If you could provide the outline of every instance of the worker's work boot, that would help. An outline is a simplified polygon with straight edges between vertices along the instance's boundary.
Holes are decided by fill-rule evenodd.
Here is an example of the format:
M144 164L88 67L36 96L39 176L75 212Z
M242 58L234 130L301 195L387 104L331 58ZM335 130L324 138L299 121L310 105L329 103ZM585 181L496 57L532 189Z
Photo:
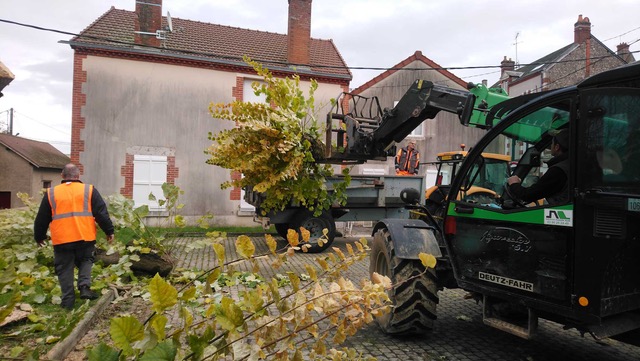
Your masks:
M60 305L63 309L68 310L73 310L74 306L74 304L72 303L63 303Z
M79 290L80 290L80 298L82 299L86 299L93 300L98 298L99 297L97 293L93 292L90 288L86 286L82 286Z

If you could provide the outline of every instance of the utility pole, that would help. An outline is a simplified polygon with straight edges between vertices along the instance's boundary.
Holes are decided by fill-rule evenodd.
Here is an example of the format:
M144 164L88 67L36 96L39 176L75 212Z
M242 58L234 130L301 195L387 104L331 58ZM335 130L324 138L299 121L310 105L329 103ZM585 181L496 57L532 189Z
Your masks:
M9 111L9 125L8 134L13 135L13 108L10 108Z

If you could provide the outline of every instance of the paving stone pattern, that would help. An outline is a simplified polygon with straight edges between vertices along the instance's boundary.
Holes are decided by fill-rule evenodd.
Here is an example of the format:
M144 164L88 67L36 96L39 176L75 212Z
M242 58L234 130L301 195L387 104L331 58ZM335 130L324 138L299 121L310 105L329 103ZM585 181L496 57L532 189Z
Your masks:
M347 340L346 346L355 348L367 356L373 356L380 360L400 360L405 361L416 360L463 361L481 360L538 361L640 361L640 348L609 340L599 343L588 335L582 336L575 330L564 331L561 325L545 320L540 320L538 333L534 339L527 341L482 324L482 306L469 299L464 299L465 291L457 289L447 289L439 293L438 318L435 328L431 333L414 337L393 337L382 333L375 323L369 325ZM186 253L183 246L195 240L191 236L174 239L175 253L179 261L177 266L205 270L212 268L215 263L215 256L211 247ZM281 269L275 271L265 259L260 261L261 274L268 279L277 273L285 274L288 269L298 273L306 273L303 265L314 263L312 259L323 254L297 254ZM345 275L355 282L368 276L369 261L366 259L350 268L349 272ZM346 244L358 240L361 235L347 238L336 238L333 245L345 251ZM257 248L256 253L266 252L267 248L263 237L251 237ZM236 253L227 246L227 259L238 259ZM238 270L250 270L250 265L246 264L237 266ZM229 236L225 242L233 244L235 236Z

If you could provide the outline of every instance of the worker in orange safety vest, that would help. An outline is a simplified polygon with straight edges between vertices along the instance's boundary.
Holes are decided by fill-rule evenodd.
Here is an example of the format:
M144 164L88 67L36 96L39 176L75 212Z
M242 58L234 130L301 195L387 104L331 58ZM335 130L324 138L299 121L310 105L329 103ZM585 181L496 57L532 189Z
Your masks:
M419 167L419 153L417 149L415 149L416 142L413 140L411 140L406 147L400 148L397 153L395 159L395 167L397 175L417 175Z
M109 216L106 205L100 194L92 185L82 183L79 179L79 169L73 164L67 164L62 171L62 183L48 190L42 201L34 223L34 238L40 247L45 247L47 238L47 229L50 228L51 239L53 246L55 271L59 281L62 293L61 307L68 309L73 309L75 302L74 273L74 267L78 268L77 286L82 299L94 299L99 296L90 289L91 283L91 271L94 260L96 237L96 221L107 236L107 241L112 242L114 238L114 228Z

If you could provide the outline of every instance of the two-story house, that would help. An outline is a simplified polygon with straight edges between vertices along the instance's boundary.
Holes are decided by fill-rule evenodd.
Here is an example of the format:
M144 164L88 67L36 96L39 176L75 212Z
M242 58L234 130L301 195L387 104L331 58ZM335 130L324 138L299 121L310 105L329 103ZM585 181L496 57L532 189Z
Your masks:
M319 83L315 96L318 119L322 119L331 107L330 100L347 90L352 76L332 40L315 39L310 36L311 0L289 0L288 34L280 34L162 16L162 0L135 1L135 11L120 10L113 7L68 42L74 52L71 158L81 169L83 179L96 185L104 195L119 193L132 198L137 205L148 204L153 214L163 217L167 213L157 202L148 201L149 192L162 199L160 185L165 182L175 184L185 191L180 201L186 205L181 212L187 219L210 213L215 224L253 225L251 208L242 202L241 189L221 190L220 184L238 175L221 168L205 164L207 158L203 151L211 144L207 135L235 126L229 122L212 118L207 110L210 103L227 103L234 100L257 101L250 84L259 80L252 68L242 61L244 54L264 64L279 78L299 74L303 89L308 89L312 78Z
M629 45L625 43L618 45L617 52L612 51L602 42L592 35L591 30L592 25L588 17L579 16L574 26L574 41L569 44L542 57L525 66L517 68L515 62L511 59L504 58L501 63L501 77L497 84L507 91L510 96L514 96L547 90L556 89L575 84L592 75L635 61L633 54L629 50Z

